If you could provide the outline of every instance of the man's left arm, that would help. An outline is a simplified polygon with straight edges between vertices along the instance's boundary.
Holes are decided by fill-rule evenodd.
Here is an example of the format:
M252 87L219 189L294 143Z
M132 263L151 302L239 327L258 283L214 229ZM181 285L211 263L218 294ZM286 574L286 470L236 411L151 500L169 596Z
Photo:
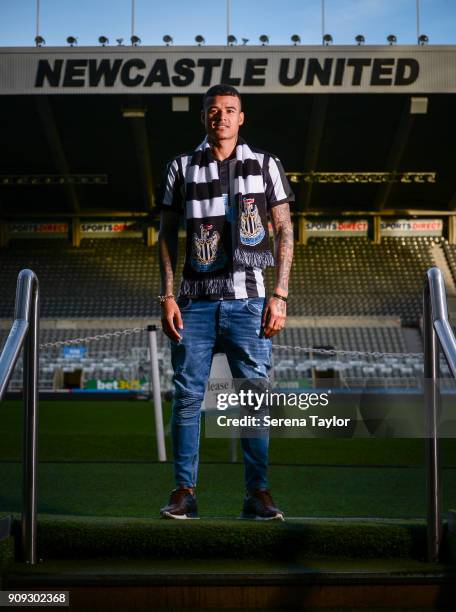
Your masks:
M293 228L291 220L289 203L285 202L271 207L270 212L273 231L275 258L275 284L273 292L284 297L288 297L288 287L290 271L293 257L293 245L294 239ZM264 314L263 321L264 333L266 337L271 337L275 335L284 328L287 314L286 307L286 301L276 297L271 296L268 301Z

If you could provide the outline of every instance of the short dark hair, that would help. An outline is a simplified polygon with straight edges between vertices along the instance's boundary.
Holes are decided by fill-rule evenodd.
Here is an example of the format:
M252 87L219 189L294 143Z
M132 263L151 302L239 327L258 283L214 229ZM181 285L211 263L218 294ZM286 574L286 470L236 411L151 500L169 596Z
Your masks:
M203 97L203 110L206 106L207 100L216 96L224 96L228 95L237 97L239 100L240 106L242 106L241 96L237 89L230 85L224 84L218 84L209 88Z

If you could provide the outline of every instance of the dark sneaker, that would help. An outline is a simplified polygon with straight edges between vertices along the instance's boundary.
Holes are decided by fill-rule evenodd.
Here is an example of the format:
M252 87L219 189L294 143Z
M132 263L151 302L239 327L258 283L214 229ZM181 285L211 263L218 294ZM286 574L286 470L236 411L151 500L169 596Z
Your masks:
M248 492L244 499L243 510L241 516L242 519L266 520L284 520L284 513L280 509L276 507L268 489L259 489L249 494Z
M178 487L171 492L169 504L161 509L160 512L161 518L174 519L194 519L198 518L196 497L192 488L184 487Z

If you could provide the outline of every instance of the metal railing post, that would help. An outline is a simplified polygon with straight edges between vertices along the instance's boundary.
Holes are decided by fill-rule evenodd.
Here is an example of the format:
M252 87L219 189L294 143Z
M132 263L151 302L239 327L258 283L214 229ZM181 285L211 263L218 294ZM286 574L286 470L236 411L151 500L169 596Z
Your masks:
M24 269L18 275L16 294L14 321L0 356L0 401L5 394L20 352L24 346L23 373L23 388L24 410L23 435L23 500L21 524L22 534L22 553L23 559L26 563L37 564L36 533L37 491L37 443L38 421L38 377L39 371L38 362L39 354L38 350L39 324L39 286L37 277L32 270Z
M426 474L427 522L427 554L429 562L437 562L439 558L442 532L441 525L441 483L440 448L438 434L438 424L440 413L440 390L438 386L439 370L439 349L437 335L434 329L432 308L429 284L426 282L423 298L423 329L424 351L424 382L425 404L425 452Z
M24 346L23 388L24 404L23 457L23 501L22 524L22 550L24 559L27 563L34 564L38 562L37 556L36 537L37 491L38 399L39 352L38 346L39 338L39 296L37 283L33 283L33 287L30 295L29 324L29 329Z
M150 364L150 377L152 388L154 405L155 425L158 459L160 461L166 461L166 451L163 421L163 415L161 397L160 382L158 361L157 338L157 329L156 325L148 325L147 327L149 342Z
M443 352L452 375L456 378L456 339L448 319L446 292L442 273L439 268L434 267L427 270L423 295L424 376L425 398L425 419L426 429L425 433L426 459L427 517L427 535L428 561L437 562L440 556L442 540L441 501L441 477L439 431L439 421L441 414L441 400L439 384L439 349Z

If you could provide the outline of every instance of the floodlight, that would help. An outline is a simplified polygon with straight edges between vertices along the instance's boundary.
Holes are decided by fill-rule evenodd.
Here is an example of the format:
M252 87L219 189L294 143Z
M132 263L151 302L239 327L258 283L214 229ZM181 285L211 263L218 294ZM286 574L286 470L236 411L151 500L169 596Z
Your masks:
M323 43L325 46L329 46L333 41L333 39L331 35L329 34L325 34L323 37Z

